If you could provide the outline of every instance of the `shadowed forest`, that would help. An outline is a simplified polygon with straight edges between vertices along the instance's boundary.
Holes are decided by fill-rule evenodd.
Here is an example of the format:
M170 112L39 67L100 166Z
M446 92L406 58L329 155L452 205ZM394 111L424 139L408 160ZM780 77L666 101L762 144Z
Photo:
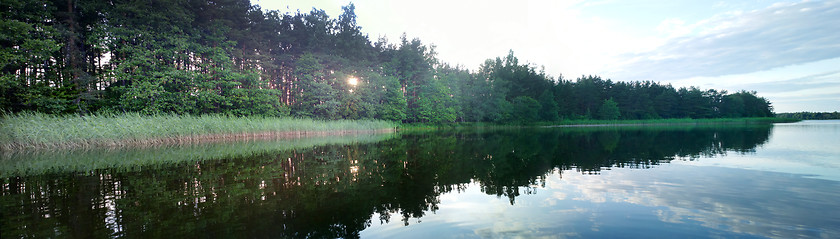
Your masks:
M246 0L198 1L131 1L101 0L77 1L3 0L0 5L0 111L9 112L35 111L52 114L79 114L137 112L144 114L207 114L285 116L325 119L376 119L412 123L480 122L519 123L568 119L645 119L680 118L773 117L771 102L749 91L732 93L712 89L680 88L655 82L622 82L591 75L574 79L548 75L536 65L521 62L513 53L487 60L473 71L437 60L434 45L404 35L396 42L388 42L385 38L370 39L357 24L353 4L342 7L343 13L336 17L328 16L323 10L313 9L309 12L286 13L264 10Z

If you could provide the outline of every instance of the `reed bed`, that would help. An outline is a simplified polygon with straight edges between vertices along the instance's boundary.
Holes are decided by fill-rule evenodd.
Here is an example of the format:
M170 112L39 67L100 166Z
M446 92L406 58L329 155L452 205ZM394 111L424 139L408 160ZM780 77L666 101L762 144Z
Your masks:
M316 146L362 144L373 143L394 138L397 134L383 134L371 133L365 134L293 138L282 138L263 140L237 140L229 142L212 142L196 144L170 145L143 145L148 147L87 148L52 150L35 150L0 152L0 178L37 175L49 173L83 173L101 169L109 169L113 171L125 172L160 167L169 167L175 164L185 163L190 164L203 161L258 156L264 154L275 155L285 151L300 149L309 149Z
M132 113L113 115L109 114L85 116L60 116L37 113L23 113L11 115L3 115L0 121L0 147L4 150L15 150L45 148L79 148L103 146L116 146L158 144L240 138L285 137L312 134L339 134L353 132L393 130L397 125L389 121L369 120L342 120L328 121L298 118L258 117L239 117L220 115L203 115L199 116L183 115L143 115Z

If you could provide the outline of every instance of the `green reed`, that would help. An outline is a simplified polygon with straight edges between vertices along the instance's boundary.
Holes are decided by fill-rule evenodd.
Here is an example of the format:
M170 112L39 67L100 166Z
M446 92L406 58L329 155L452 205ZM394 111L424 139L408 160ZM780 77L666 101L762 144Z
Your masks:
M37 113L23 113L0 116L0 148L5 150L33 148L66 148L100 146L113 146L139 144L151 144L175 141L192 141L223 138L256 136L271 136L275 134L302 134L393 129L397 126L393 122L374 120L342 120L328 121L300 118L258 117L241 117L221 115L203 115L199 116L183 115L143 115L134 113L93 115L81 117L76 115L60 116Z

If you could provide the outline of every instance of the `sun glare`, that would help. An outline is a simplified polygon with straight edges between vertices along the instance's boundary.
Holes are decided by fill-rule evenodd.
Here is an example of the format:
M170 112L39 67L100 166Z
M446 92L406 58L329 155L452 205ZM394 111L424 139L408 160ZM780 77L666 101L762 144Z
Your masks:
M351 77L347 79L348 84L352 86L356 86L358 83L358 79L354 77Z

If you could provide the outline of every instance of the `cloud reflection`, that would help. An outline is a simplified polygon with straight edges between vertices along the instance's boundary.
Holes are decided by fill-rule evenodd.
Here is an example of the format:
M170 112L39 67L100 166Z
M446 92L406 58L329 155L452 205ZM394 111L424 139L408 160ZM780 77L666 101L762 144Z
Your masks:
M774 238L796 238L805 237L828 238L840 236L840 231L834 225L840 225L840 216L825 214L826 210L831 211L837 209L835 199L840 197L836 188L840 188L839 182L816 179L809 179L794 175L738 169L710 167L680 166L668 165L648 170L656 172L642 173L635 170L621 169L602 172L601 176L589 176L569 172L564 174L563 180L549 180L549 190L563 190L570 194L578 194L573 200L585 201L604 204L637 205L655 209L650 211L662 222L681 224L697 224L711 229ZM567 199L563 198L548 199L557 201L549 203L554 205L566 203Z

